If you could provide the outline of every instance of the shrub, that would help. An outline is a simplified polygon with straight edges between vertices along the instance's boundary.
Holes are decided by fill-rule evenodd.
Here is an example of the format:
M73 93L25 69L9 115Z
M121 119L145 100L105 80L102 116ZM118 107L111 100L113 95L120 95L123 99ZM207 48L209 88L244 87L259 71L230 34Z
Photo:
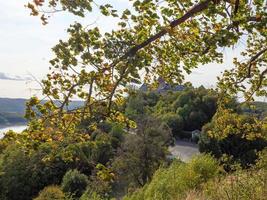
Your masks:
M36 195L38 191L35 194L35 188L32 188L32 192L31 189L29 182L31 182L31 173L29 169L29 164L30 158L16 146L9 146L4 152L4 154L2 154L3 158L1 165L0 180L1 189L0 190L2 196L8 200L16 199L17 200L26 200L33 196L33 192L35 196Z
M240 115L228 110L223 110L218 114L214 117L211 123L207 124L202 128L202 132L200 136L199 144L199 148L200 152L210 153L217 158L222 158L226 155L232 158L232 163L238 163L244 168L250 167L252 163L254 165L257 158L257 152L267 147L266 132L264 129L263 122L251 116L244 115ZM222 160L225 165L226 170L232 166L226 163Z
M239 171L226 177L222 179L216 179L207 183L203 188L205 199L214 199L218 200L233 199L252 200L250 199L257 200L262 200L266 198L267 194L267 173L261 170L257 171L252 170L248 171L242 170L244 171Z
M139 130L134 134L128 134L125 139L121 147L117 153L118 156L113 160L112 166L117 176L118 180L125 182L125 186L142 186L146 183L152 178L153 174L158 168L160 165L166 161L166 152L167 144L170 140L170 129L166 126L161 126L159 122L151 117L146 117L148 118L143 118L142 122L138 123Z
M104 200L101 196L94 192L93 193L87 192L86 192L81 196L80 200Z
M33 199L36 200L65 200L67 199L63 192L60 188L61 187L55 186L49 186L45 188L39 193L39 194L37 198Z
M64 176L62 182L62 189L65 193L69 193L75 197L80 197L86 189L86 188L88 184L88 179L86 175L82 174L77 170L76 169L74 170L69 170Z
M45 143L33 148L26 146L27 143L22 145L20 144L8 144L1 155L0 170L0 199L14 200L29 200L36 196L40 190L49 185L59 185L62 181L62 179L67 170L77 168L85 174L91 174L94 167L94 163L106 163L110 158L112 154L112 148L107 133L106 136L102 136L93 142L78 142L74 143L72 138L67 138L59 142L56 141Z
M9 145L6 149L2 155L3 159L1 165L1 172L0 185L2 185L1 193L5 195L8 200L26 200L31 199L38 194L38 192L46 186L56 184L60 184L62 178L65 173L67 166L62 160L58 159L53 159L49 161L45 162L43 158L50 154L52 150L51 146L47 145L42 145L37 151L33 151L30 155L25 149L18 145Z
M125 130L124 132L123 127L118 124L117 124L113 125L113 126L110 132L111 138L111 144L114 149L118 148L121 144L123 140L125 134Z
M201 155L194 158L187 164L179 162L174 162L169 168L165 169L163 168L158 170L153 177L152 181L142 189L125 198L124 200L155 200L153 199L162 200L168 200L185 199L187 192L195 188L199 188L201 184L217 176L219 171L219 166L216 160L209 155Z

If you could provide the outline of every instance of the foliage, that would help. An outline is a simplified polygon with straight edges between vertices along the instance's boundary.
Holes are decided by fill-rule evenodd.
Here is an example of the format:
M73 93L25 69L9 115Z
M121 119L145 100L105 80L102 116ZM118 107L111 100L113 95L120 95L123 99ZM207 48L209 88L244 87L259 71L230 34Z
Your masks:
M101 196L94 192L95 193L89 193L85 192L80 199L81 200L107 200L103 198Z
M248 200L252 199L259 200L265 199L267 192L266 188L267 180L267 171L266 164L267 156L266 149L261 152L256 165L250 169L242 170L240 169L231 174L219 173L220 169L217 162L207 155L204 155L197 157L192 161L187 164L177 163L173 163L169 168L165 169L163 168L158 170L155 174L151 182L144 187L129 195L124 198L126 200L147 200L151 199L178 200L190 199L195 200L195 199L202 200L212 200L216 199L220 200L229 199L227 200L237 199ZM205 178L201 180L197 179L202 176L202 172Z
M71 170L67 171L62 180L61 186L63 191L63 192L71 194L73 197L77 198L81 197L81 196L86 189L86 188L88 184L88 178L86 175L82 174L77 170L75 169L76 170Z
M253 99L253 95L266 96L266 45L266 9L264 0L234 1L205 0L197 2L191 0L179 1L167 0L163 2L156 0L133 0L128 7L120 12L110 4L98 4L90 0L69 1L47 0L34 0L26 5L34 16L41 16L43 24L48 24L47 15L54 12L67 11L79 17L85 17L87 13L97 9L103 16L112 17L118 22L117 29L105 33L98 27L84 26L77 21L67 29L68 39L60 41L53 49L55 57L50 61L51 71L42 82L43 94L49 101L43 102L36 97L31 98L27 103L26 116L30 122L28 130L21 134L4 141L1 168L1 186L6 198L22 200L31 197L46 185L57 184L68 169L76 168L87 175L90 175L98 163L105 165L118 153L113 165L119 176L136 185L143 185L151 179L154 172L164 160L170 131L163 124L146 119L147 115L164 119L175 132L177 127L175 116L169 117L171 112L183 119L183 130L188 131L199 129L213 117L218 105L216 100L220 97L220 107L228 107L228 97L241 93L248 100ZM190 74L192 70L200 65L217 62L222 63L224 59L221 48L236 46L240 41L245 42L245 48L239 56L233 60L234 68L226 71L219 79L218 87L219 95L210 90L206 91L202 88L187 90L179 94L158 96L153 94L137 94L136 98L128 100L124 113L125 99L129 84L144 81L155 87L157 78L162 77L168 84L184 82L184 73ZM171 167L169 172L178 170L176 180L167 172L165 180L163 171L158 173L164 183L157 191L153 181L144 190L144 199L167 198L173 198L173 195L183 196L187 190L192 189L217 174L217 163L209 157L203 157L189 163ZM223 111L215 116L207 134L219 141L226 140L233 135L246 141L254 141L263 138L266 125L254 119ZM122 129L134 128L136 124L131 119L137 121L137 131L129 133L123 141L114 131L105 131L98 127L103 122L118 123L122 125ZM85 106L73 109L69 108L71 99L79 97ZM238 149L237 156L240 160L242 150ZM249 149L262 149L262 144L257 146ZM230 140L231 148L237 140ZM18 184L12 185L13 177ZM176 184L170 185L169 180L173 180ZM115 152L113 148L122 149ZM14 149L14 143L18 148Z
M191 87L181 92L171 93L167 95L162 96L160 100L156 106L155 105L154 111L155 115L163 119L170 118L172 115L172 118L176 118L177 123L176 125L177 127L173 130L177 129L189 131L192 131L196 129L200 130L203 125L211 120L216 111L217 107L218 95L215 91L203 88L205 87L193 88ZM175 136L176 131L172 132ZM177 131L178 133L182 131ZM176 124L170 125L172 126Z
M62 141L58 141L44 142L35 149L32 149L31 146L24 147L24 144L9 144L2 153L3 159L1 163L1 177L0 181L2 186L1 190L8 200L15 199L21 200L28 199L36 195L40 190L46 186L54 184L60 184L65 173L70 169L74 169L76 168L89 176L97 163L101 163L105 164L109 160L112 155L112 149L110 141L108 137L97 138L97 141L78 141L73 138L66 138Z
M200 129L205 123L209 122L215 113L217 108L218 94L214 90L206 89L203 87L196 88L190 87L183 91L175 92L169 92L163 95L156 94L154 91L146 92L141 92L139 91L135 93L132 92L126 99L125 112L128 117L136 121L142 119L146 115L151 115L157 118L162 122L167 124L172 130L173 137L174 135L183 139L184 131L192 131L196 129Z
M266 198L267 192L266 186L267 182L267 170L266 165L267 157L266 150L262 151L257 161L257 165L248 170L239 170L232 174L228 174L222 177L218 177L213 180L208 181L203 187L201 191L193 192L196 194L194 199L207 200L211 200L216 199L220 200L229 199L237 199L252 200L250 199L261 200Z
M172 113L168 113L162 116L162 121L164 122L171 128L173 136L177 136L181 138L181 133L184 127L183 124L184 123L183 118L176 114Z
M25 200L29 198L27 197L32 197L32 193L31 189L34 190L34 188L30 188L27 183L29 179L30 169L29 171L28 165L29 161L29 157L22 152L21 152L14 147L8 147L10 148L6 151L10 151L6 155L2 155L1 170L0 180L1 182L1 193L5 198L3 199L12 199ZM24 178L28 176L28 179Z
M51 61L51 71L42 82L44 95L51 100L43 105L37 98L32 98L28 104L26 114L29 119L33 119L42 114L41 123L60 129L71 129L79 124L85 118L90 118L91 122L96 123L113 115L111 119L121 122L126 120L121 117L114 119L114 115L122 116L118 109L123 103L123 98L128 90L127 86L131 83L139 83L143 80L153 85L158 77L162 77L169 83L183 83L185 73L189 74L192 70L200 65L217 62L221 63L225 60L220 48L232 47L241 41L245 43L245 49L233 61L234 68L226 71L219 81L218 87L223 96L234 95L241 92L246 99L251 100L254 94L260 96L266 96L266 47L266 13L264 0L254 0L250 2L215 1L209 0L196 2L191 0L187 0L181 3L167 0L162 3L157 0L144 1L138 0L129 1L129 6L119 12L116 8L109 4L94 4L94 1L78 1L34 0L27 5L33 16L40 15L46 25L48 13L62 11L67 11L80 17L85 17L88 12L97 11L108 17L113 17L118 24L117 28L105 33L98 27L84 26L77 21L68 28L69 39L61 40L53 49L55 56ZM204 123L212 116L202 111L190 111L191 107L185 107L179 112L193 122L193 129L200 128L198 123ZM85 107L78 109L65 111L63 108L68 105L71 99L77 96L85 101ZM59 100L60 105L56 105L51 99ZM188 123L185 130L190 129Z
M127 116L132 119L136 119L140 116L141 116L145 114L145 101L143 95L142 97L142 93L139 93L131 95L130 96L128 99L125 111L126 116Z
M34 198L34 200L71 200L67 198L60 188L61 187L55 186L49 186L45 188L39 193L38 197Z
M201 155L201 156L193 158L188 164L177 162L172 163L171 166L166 169L162 168L157 171L153 177L152 181L143 188L124 198L126 200L155 200L153 199L162 200L168 200L185 199L186 194L189 190L198 188L200 185L217 176L219 171L219 166L216 160L214 160L211 156L207 155Z
M221 179L216 179L206 184L204 188L204 193L205 199L214 199L218 200L231 199L236 199L249 200L253 199L257 200L261 200L265 198L267 194L266 186L267 182L267 176L266 172L262 171L243 171L228 176Z
M3 161L1 164L1 176L0 180L2 187L2 194L4 194L8 200L10 199L26 200L30 198L35 196L40 190L46 186L53 184L59 184L65 172L70 166L58 157L53 159L48 157L53 153L53 148L48 145L44 145L37 151L30 154L26 152L27 150L22 148L18 145L12 145L7 148L3 154Z
M266 133L266 127L264 127L265 121L259 120L254 117L246 115L234 113L229 110L222 110L218 112L210 124L208 124L203 128L199 143L199 147L201 152L209 152L218 158L223 157L224 154L231 156L234 160L232 161L237 161L244 167L254 163L257 157L256 152L261 150L267 146Z
M130 184L134 187L139 186L143 186L146 182L150 180L155 170L164 162L167 151L167 146L170 139L170 131L167 127L161 126L157 126L158 121L152 118L143 118L141 122L138 123L138 128L137 132L132 133L126 136L121 148L118 152L118 154L113 163L114 170L118 176L121 181L125 181L127 185Z
M124 135L127 133L122 129L124 128L120 125L118 124L114 124L109 134L111 135L111 144L114 149L117 149L121 144L124 138Z

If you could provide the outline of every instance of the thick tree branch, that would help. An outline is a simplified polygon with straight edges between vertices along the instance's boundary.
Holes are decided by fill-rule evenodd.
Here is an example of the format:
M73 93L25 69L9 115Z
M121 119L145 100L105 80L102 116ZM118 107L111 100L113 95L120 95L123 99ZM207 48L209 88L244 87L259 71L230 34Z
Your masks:
M186 13L181 17L171 22L169 26L171 27L169 28L174 28L181 24L191 17L192 17L196 14L199 13L204 10L207 9L209 4L212 0L208 0L201 2L194 6ZM129 57L130 57L134 56L137 52L163 36L168 33L168 32L167 28L163 28L163 29L143 42L133 47L120 58L119 60L123 60ZM217 3L217 1L214 2Z
M124 60L125 60L130 57L133 57L140 50L144 48L155 41L168 33L168 28L161 28L163 29L143 42L129 49L124 55L120 57L109 66L113 68L119 63ZM198 13L199 13L208 8L208 5L212 2L217 3L215 4L219 3L219 0L207 0L202 2L201 2L192 7L192 8L181 17L171 22L169 25L170 28L174 28L181 24ZM123 70L122 74L118 81L116 83L111 93L109 100L108 106L108 110L112 109L111 108L112 103L112 99L118 86L120 82L123 78L126 73L127 76L127 68L126 66Z
M255 89L253 89L251 93L247 99L250 100L251 100L254 94L261 88L263 80L264 80L265 76L267 73L267 68L261 72L259 76L259 79L258 84L257 84Z
M252 77L251 73L253 64L259 57L267 51L267 47L263 49L253 56L249 61L247 65L248 65L247 71L247 75L241 78L240 80L236 80L235 85L237 85L243 82L245 79L250 78ZM260 85L261 85L263 79L265 74L266 74L267 69L265 70L261 73L260 80L261 78Z
M248 73L246 78L250 78L251 76L251 69L254 62L254 60L255 62L257 58L258 59L261 55L267 51L267 47L263 49L255 55L250 59L248 69Z

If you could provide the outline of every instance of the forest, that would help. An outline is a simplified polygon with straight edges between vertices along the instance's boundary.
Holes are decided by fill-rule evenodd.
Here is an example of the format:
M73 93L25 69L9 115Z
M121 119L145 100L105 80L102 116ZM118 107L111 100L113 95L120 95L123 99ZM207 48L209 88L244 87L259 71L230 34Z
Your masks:
M266 103L259 101L267 97L267 28L266 0L241 1L237 0L202 0L198 1L186 0L128 0L129 8L121 10L113 6L111 1L78 0L80 1L32 0L25 6L34 18L45 27L54 20L55 15L75 15L78 20L67 28L67 38L61 39L52 49L53 57L50 61L49 73L40 83L43 97L34 96L26 102L25 117L29 124L22 133L7 132L0 141L0 200L7 200L152 200L222 200L226 199L263 200L267 195L267 116ZM214 88L196 87L185 78L195 69L208 64L226 64L227 59L222 50L230 51L231 47L238 55L233 59L231 68L224 68ZM188 162L170 155L169 149L177 141L184 141L198 145L200 154L193 156ZM116 22L111 32L103 32L97 23L89 25L83 21L91 13L96 13L106 19L111 18ZM70 106L76 98L82 104L77 107ZM241 42L245 48L235 49Z

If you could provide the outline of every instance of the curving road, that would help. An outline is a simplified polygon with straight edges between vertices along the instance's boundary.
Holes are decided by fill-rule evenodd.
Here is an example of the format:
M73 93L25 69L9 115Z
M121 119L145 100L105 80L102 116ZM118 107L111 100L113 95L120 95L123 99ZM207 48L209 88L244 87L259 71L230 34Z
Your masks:
M185 141L177 140L174 146L169 147L169 151L170 151L172 157L178 158L185 162L186 162L192 158L195 155L199 154L198 146L197 144Z

